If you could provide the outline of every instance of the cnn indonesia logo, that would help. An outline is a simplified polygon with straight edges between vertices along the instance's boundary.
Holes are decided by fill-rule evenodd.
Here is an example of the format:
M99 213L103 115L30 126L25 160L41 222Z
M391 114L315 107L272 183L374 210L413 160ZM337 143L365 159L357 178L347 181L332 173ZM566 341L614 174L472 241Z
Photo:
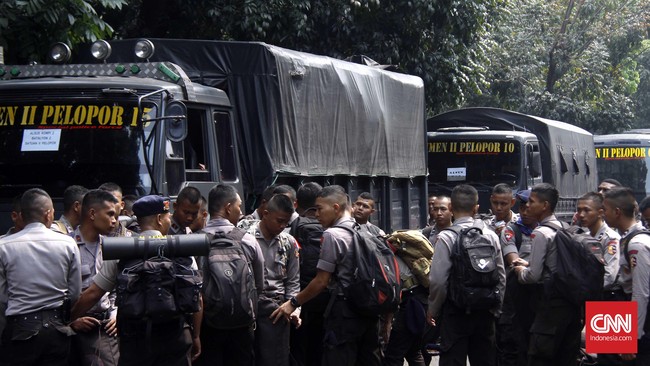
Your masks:
M586 302L586 334L585 332L586 349L587 353L599 353L603 354L610 353L622 354L629 353L637 353L637 302L611 302L602 301L598 302Z

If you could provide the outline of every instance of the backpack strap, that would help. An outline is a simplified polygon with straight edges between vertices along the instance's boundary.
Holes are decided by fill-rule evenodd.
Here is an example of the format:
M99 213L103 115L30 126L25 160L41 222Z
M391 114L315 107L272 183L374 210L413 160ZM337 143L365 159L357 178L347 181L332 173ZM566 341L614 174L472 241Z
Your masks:
M628 265L632 265L630 263L629 246L629 242L637 235L642 234L646 234L650 235L650 230L643 228L645 229L641 229L633 231L623 238L620 239L619 244L623 250L624 255Z

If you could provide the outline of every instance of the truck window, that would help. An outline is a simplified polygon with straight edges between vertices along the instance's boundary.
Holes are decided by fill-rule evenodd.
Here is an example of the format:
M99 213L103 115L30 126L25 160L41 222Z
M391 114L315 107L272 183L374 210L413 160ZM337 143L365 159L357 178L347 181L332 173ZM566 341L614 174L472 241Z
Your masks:
M109 105L96 102L86 103L75 103L55 100L48 102L23 105L16 103L0 107L16 109L15 120L8 120L0 126L0 198L11 198L30 188L37 187L44 189L53 197L61 197L65 188L74 183L93 189L106 182L114 182L120 185L126 194L148 194L151 189L151 180L146 167L142 145L142 126L135 122L136 106L112 101ZM155 124L151 123L144 128L145 140L151 133ZM155 107L145 109L150 116L156 116ZM48 111L61 111L57 120L55 114Z
M218 155L221 179L225 181L236 181L238 177L237 165L237 158L235 148L236 147L229 114L222 112L214 112L214 121L216 133L217 145L219 149Z
M462 140L430 139L428 144L429 160L429 182L452 187L461 183L473 183L489 185L494 185L498 183L507 183L515 187L520 179L521 165L521 143L516 140Z
M616 142L612 143L598 143L596 146L596 158L599 180L610 178L616 179L623 183L634 191L637 202L650 193L650 143L637 140L633 142L620 143ZM606 136L599 136L603 140Z

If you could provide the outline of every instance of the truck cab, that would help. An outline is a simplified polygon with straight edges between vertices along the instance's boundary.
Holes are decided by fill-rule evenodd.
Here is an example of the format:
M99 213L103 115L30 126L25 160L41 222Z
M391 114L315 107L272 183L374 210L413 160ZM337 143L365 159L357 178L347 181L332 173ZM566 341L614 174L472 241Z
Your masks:
M513 131L505 133L501 131L491 131L485 128L466 127L468 128L442 128L434 132L428 132L429 173L428 184L430 193L449 195L454 186L461 183L473 185L479 192L480 199L479 204L482 212L490 207L489 196L494 185L501 183L506 183L516 191L527 189L533 185L542 181L541 164L539 157L539 143L536 136L527 132Z
M427 120L428 142L429 146L428 179L430 192L450 191L455 184L463 183L472 184L479 192L480 213L485 213L490 209L489 196L494 185L507 182L515 191L530 188L537 183L544 182L552 184L558 189L560 196L555 212L558 218L569 222L573 216L578 198L587 192L597 190L597 174L593 135L587 131L567 123L496 108L467 108L442 113ZM441 151L445 146L448 151Z
M35 187L44 189L54 198L57 215L62 212L61 198L66 187L73 184L94 188L106 182L117 182L126 194L144 195L152 192L174 197L184 186L191 185L206 193L217 182L233 183L243 195L230 101L222 90L174 78L183 72L173 64L141 62L128 64L98 64L81 67L49 65L0 66L4 80L0 80L0 144L4 153L0 157L0 211L11 212L10 201L27 189ZM3 230L9 226L8 214L3 214L1 220Z
M621 182L632 189L638 202L650 194L650 129L637 129L618 134L600 135L594 136L595 151L598 168L599 181L609 178L613 178Z

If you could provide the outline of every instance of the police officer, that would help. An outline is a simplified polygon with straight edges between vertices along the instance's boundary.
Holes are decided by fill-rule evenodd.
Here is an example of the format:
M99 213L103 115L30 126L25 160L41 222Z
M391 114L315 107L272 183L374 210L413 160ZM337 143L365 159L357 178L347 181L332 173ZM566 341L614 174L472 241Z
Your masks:
M500 183L495 185L490 196L490 200L492 215L489 219L485 220L485 224L498 234L499 236L501 232L509 223L517 221L518 215L513 212L511 208L515 205L515 200L512 189L508 184Z
M175 317L167 322L163 321L153 324L143 321L125 318L120 319L120 308L117 312L120 355L119 366L172 365L191 365L191 360L197 358L201 351L200 336L201 312L193 314L194 332L190 332L190 326ZM168 198L154 195L149 195L141 198L134 203L133 209L142 230L139 236L148 237L159 237L167 234L171 225L170 212L170 203ZM118 260L105 261L89 288L84 291L72 310L73 319L80 317L95 305L102 297L106 293L115 289L119 272Z
M520 283L525 284L535 285L534 296L538 299L535 311L535 318L531 327L531 336L528 355L528 362L530 366L552 364L565 365L574 364L578 353L580 343L581 319L581 309L562 298L545 292L543 285L556 270L557 256L557 250L553 241L557 230L544 225L562 226L553 213L559 198L559 193L555 187L547 183L539 183L533 187L527 205L527 213L539 222L539 226L533 231L532 249L529 262L520 258L513 261L515 271Z
M355 220L360 226L362 230L365 230L374 235L379 235L384 236L385 232L377 226L373 224L369 221L370 216L376 211L374 207L375 203L374 197L368 192L361 192L353 204L353 210L352 215Z
M3 341L3 353L0 358L10 365L67 365L69 353L71 329L63 324L69 312L69 302L74 301L79 297L81 282L79 251L73 239L50 230L54 215L53 203L49 195L41 189L34 188L26 191L21 198L22 217L26 225L19 233L0 239L0 301L6 304L5 314L7 323L2 335Z
M124 208L123 193L122 188L118 184L111 182L105 182L97 188L106 191L114 195L118 202L116 205L116 216L117 224L113 232L108 236L115 237L130 237L134 235L132 231L127 229L119 220L119 216Z
M321 185L315 182L306 182L297 189L297 204L296 211L301 216L292 223L290 233L300 244L300 280L301 290L307 287L309 283L316 275L318 259L320 254L321 241L323 229L316 217L315 202L318 195L322 189ZM300 312L301 324L299 328L291 327L291 355L297 366L309 365L314 366L319 366L322 358L322 341L324 336L323 325L323 315L329 300L329 292L325 289L322 293L302 306Z
M432 203L429 204L429 211L434 224L422 230L423 235L428 238L431 243L435 243L438 234L443 230L451 226L452 224L453 215L450 207L451 201L449 197L444 195L433 197Z
M176 200L173 205L174 211L172 217L172 222L169 234L188 234L192 232L190 227L197 218L201 209L201 194L199 190L193 187L187 186L180 191Z
M21 213L21 203L20 203L22 195L17 195L12 200L12 206L11 219L14 225L14 226L9 229L5 234L0 236L0 238L17 233L18 232L23 229L25 225Z
M323 188L316 200L317 218L324 228L323 238L317 274L306 288L276 309L271 316L275 323L290 319L291 314L302 304L314 298L329 286L334 296L329 311L325 318L325 335L322 364L328 366L351 365L358 364L371 366L380 364L379 321L378 317L364 317L355 313L342 295L338 282L346 283L350 281L354 272L352 258L348 255L353 240L352 235L347 229L333 227L338 225L353 228L355 223L350 216L348 195L341 186L334 185ZM337 280L330 281L333 275Z
M259 301L255 335L256 364L260 366L289 366L289 338L290 334L289 323L283 322L273 324L269 317L274 310L285 301L293 297L300 291L298 246L294 238L283 231L294 211L293 204L287 195L277 194L268 201L259 223L249 228L248 233L254 235L264 255L265 267L265 280L264 291L261 295ZM291 320L299 326L301 312L297 309L292 315Z
M631 300L636 302L638 307L637 316L637 354L625 354L621 356L623 361L635 361L637 365L650 365L650 327L648 323L648 305L650 301L650 235L644 234L636 235L644 226L636 220L637 205L632 190L626 187L613 187L604 193L604 216L607 224L616 229L622 234L620 242L622 255L620 259L619 279L622 283L624 291L631 295Z
M534 318L535 303L531 301L530 286L519 284L516 275L511 266L514 260L518 258L529 261L532 248L532 232L537 225L537 220L529 215L526 206L530 196L530 190L522 190L515 195L519 203L519 217L516 222L508 224L501 232L500 239L503 254L507 270L506 290L501 315L497 322L496 334L497 352L497 365L525 365L527 361L527 352L529 340L529 329Z
M604 300L612 301L617 300L625 300L624 293L620 284L617 280L620 266L619 259L620 255L619 246L620 235L614 230L607 225L603 218L604 209L603 206L603 197L600 193L589 192L578 199L577 204L577 210L580 226L588 229L590 235L598 240L604 249L605 272L604 281Z
M425 330L426 323L424 318L426 310L428 294L428 289L419 284L415 276L411 271L405 261L396 256L399 265L400 275L403 284L402 293L402 299L399 309L393 316L390 334L384 353L383 366L403 366L405 358L410 366L421 366L428 365L422 352L426 350L423 337ZM388 318L384 324L389 323Z
M88 192L88 189L82 186L76 185L71 185L65 189L63 198L64 212L59 219L54 222L51 228L53 230L67 235L71 234L80 223L81 219L81 206L84 195Z
M459 365L464 364L468 358L471 365L494 365L495 359L495 317L498 313L505 287L505 271L498 238L495 233L490 230L482 230L483 236L488 239L495 248L496 256L495 263L499 281L496 287L501 297L498 305L492 309L467 311L451 302L448 297L449 276L452 270L451 252L456 244L457 235L452 230L445 230L440 233L434 246L434 254L432 260L430 274L429 300L428 304L427 317L429 324L434 325L439 324L440 328L441 342L440 365ZM485 229L481 221L475 222L474 217L478 210L478 193L475 188L469 185L458 185L451 192L451 206L453 214L456 219L453 225L465 228L479 224Z
M206 346L199 361L199 365L241 365L252 366L254 362L254 325L232 329L217 329L204 322L201 332L202 342ZM213 234L220 232L226 234L233 230L241 215L241 198L234 187L224 184L218 184L211 189L208 198L208 208L211 218L202 232ZM259 245L253 236L246 233L241 240L242 248L252 268L257 294L262 294L264 289L264 256ZM210 276L210 270L206 262L206 258L202 258L203 262L201 266L205 276ZM258 298L250 300L257 302Z
M118 343L116 337L116 311L113 298L109 298L108 294L104 294L100 300L85 314L70 324L77 334L72 339L72 359L82 365L117 365L119 354ZM90 286L95 276L103 264L100 242L100 235L109 235L116 227L115 212L117 200L111 193L99 189L89 191L83 198L80 210L81 224L72 232L79 249L81 259L82 291Z

